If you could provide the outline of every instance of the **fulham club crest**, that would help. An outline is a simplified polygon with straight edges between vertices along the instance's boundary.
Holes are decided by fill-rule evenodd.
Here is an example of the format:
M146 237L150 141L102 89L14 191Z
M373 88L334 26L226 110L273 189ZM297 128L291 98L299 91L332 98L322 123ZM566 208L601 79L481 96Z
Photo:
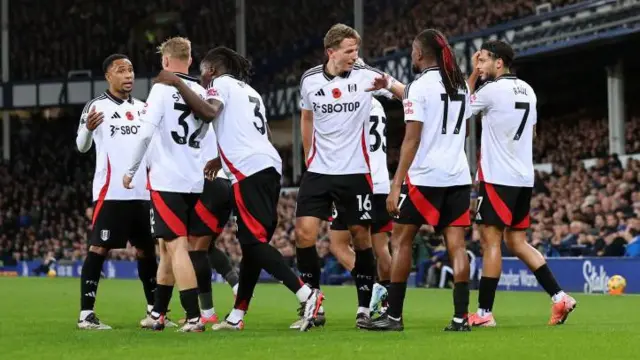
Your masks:
M106 241L109 239L110 235L110 230L101 230L100 236L101 234L101 240Z

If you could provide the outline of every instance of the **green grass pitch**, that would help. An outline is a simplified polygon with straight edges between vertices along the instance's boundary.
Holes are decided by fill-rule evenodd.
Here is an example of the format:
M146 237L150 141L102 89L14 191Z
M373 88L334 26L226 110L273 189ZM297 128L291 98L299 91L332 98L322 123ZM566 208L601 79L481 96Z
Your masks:
M101 280L96 307L99 317L115 329L107 332L78 331L75 327L79 303L79 279L17 278L0 278L0 359L119 359L318 359L447 359L521 359L640 359L640 297L574 294L579 304L564 326L552 327L546 325L550 310L550 300L542 293L498 292L495 310L498 329L475 329L470 333L445 333L441 330L448 322L452 313L452 293L448 290L409 289L405 307L405 331L401 333L370 333L354 329L356 302L355 289L351 286L324 288L326 296L327 326L302 333L287 328L295 318L296 300L283 285L263 284L258 286L243 332L215 333L209 329L202 334L180 334L171 329L158 333L140 330L137 323L144 315L144 299L139 282L124 280ZM232 304L231 289L224 285L215 285L214 298L218 315L226 315ZM173 317L177 319L181 313L178 296L175 292L172 303ZM475 310L477 292L471 292L471 309Z

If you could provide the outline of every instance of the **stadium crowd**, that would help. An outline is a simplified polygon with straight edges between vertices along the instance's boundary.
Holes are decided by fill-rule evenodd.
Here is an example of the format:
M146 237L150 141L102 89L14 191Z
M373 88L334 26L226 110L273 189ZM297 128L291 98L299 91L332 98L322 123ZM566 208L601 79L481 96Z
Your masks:
M132 58L137 74L152 74L160 70L160 64L154 55L158 43L171 34L192 38L196 62L213 45L235 46L235 0L162 0L150 2L114 0L107 3L94 0L62 0L54 2L42 2L35 0L24 0L10 4L10 50L11 80L16 81L66 77L71 70L91 70L94 76L101 74L101 64L105 54L117 52L128 54ZM353 22L353 0L323 0L298 2L295 11L287 12L279 11L290 4L285 0L266 1L246 0L247 48L256 68L255 86L264 91L270 87L297 83L301 73L322 58L320 35L335 22ZM371 59L409 47L413 35L418 29L437 27L450 37L484 29L502 22L533 14L537 4L546 3L559 7L577 2L577 0L459 0L444 2L432 2L424 0L379 0L365 2L364 14L365 34L362 57ZM123 28L117 24L134 22L129 19L137 19L135 29Z
M616 155L607 155L606 120L578 120L574 125L542 128L535 142L536 159L554 162L552 173L537 172L532 207L532 227L529 235L532 244L537 247L547 256L591 255L596 256L625 256L625 244L637 239L640 229L640 160L629 160L625 167ZM0 260L7 262L42 258L51 250L57 259L74 260L86 256L86 238L91 226L91 184L94 162L93 151L83 155L75 149L76 118L46 119L35 115L26 120L13 119L12 161L0 163ZM294 227L295 191L283 193L278 209L280 221L271 243L293 264L295 257L295 234ZM415 264L440 267L447 262L447 257L432 229L425 225L416 242ZM239 262L241 255L240 247L234 235L234 225L230 223L215 245L228 253L235 265ZM637 119L627 124L628 151L639 153L640 134ZM331 267L335 262L329 254L327 229L325 224L318 243L319 253ZM468 236L468 248L479 256L478 231L470 230ZM118 259L134 259L134 252L130 249L112 252L111 257ZM587 170L577 159L593 157L598 157L597 165ZM585 135L576 128L590 129L594 133ZM577 146L561 147L559 139ZM336 266L336 273L342 271Z

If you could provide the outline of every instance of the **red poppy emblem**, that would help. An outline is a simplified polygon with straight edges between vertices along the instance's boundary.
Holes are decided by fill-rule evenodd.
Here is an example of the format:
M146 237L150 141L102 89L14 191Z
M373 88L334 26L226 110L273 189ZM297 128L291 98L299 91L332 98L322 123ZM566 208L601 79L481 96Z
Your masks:
M340 98L342 94L341 93L340 89L336 88L335 87L332 91L332 94L335 99L336 99Z
M134 118L133 114L131 112L127 111L126 114L126 118L130 121L132 121Z

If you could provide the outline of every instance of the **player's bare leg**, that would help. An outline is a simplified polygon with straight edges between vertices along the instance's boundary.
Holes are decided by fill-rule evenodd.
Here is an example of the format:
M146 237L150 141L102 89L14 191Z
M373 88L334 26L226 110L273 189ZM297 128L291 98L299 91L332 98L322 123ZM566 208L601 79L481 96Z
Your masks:
M392 252L391 274L388 299L389 301L389 306L386 313L379 318L371 322L365 329L380 331L402 331L404 327L402 319L404 300L406 294L407 282L411 268L412 260L412 246L413 240L418 230L417 225L403 224L395 223L391 236Z
M331 253L335 256L338 261L346 270L351 272L355 266L355 253L351 246L351 233L347 230L330 230L329 234L330 242L330 249Z
M94 313L94 307L100 278L103 265L108 252L107 248L91 245L88 252L81 271L81 309L79 319L77 323L77 328L85 330L108 330L112 329L109 325L103 324Z
M201 320L204 324L211 323L217 323L218 319L213 304L213 299L211 281L212 271L208 256L208 251L212 240L212 236L202 236L196 237L189 237L189 255L193 264L196 276L198 288L198 295L201 313Z
M443 330L448 331L470 331L471 329L467 319L468 315L469 299L469 283L470 267L468 255L466 251L465 237L465 228L452 226L444 229L443 234L444 234L445 242L454 273L453 275L454 279L453 299L454 305L454 316L452 322Z
M534 274L538 282L549 295L553 302L551 317L549 321L549 325L559 325L564 323L571 312L575 309L576 305L575 299L568 295L561 289L541 253L527 242L525 231L521 230L507 229L505 232L505 240L510 252L524 262Z
M373 285L372 295L369 307L372 315L377 313L382 315L386 310L386 299L388 295L388 288L390 283L391 265L392 260L389 248L389 236L387 232L380 232L372 235L372 241L373 249L376 259L378 281Z
M147 302L146 314L148 315L152 311L155 300L155 292L157 287L157 283L156 279L158 266L154 242L150 241L142 248L136 247L137 268L140 281L142 282L145 295Z
M156 278L157 285L154 302L154 307L148 316L140 322L141 328L160 331L167 327L175 327L175 324L169 322L166 316L173 291L175 281L171 264L171 257L167 250L166 244L164 240L158 239L158 248L160 256Z
M358 302L358 308L356 318L356 326L361 327L366 326L370 319L369 310L375 274L375 261L372 246L370 230L370 226L357 225L349 226L349 232L351 233L355 255L355 262L352 272L357 290Z
M297 266L301 279L313 289L320 289L320 279L321 269L320 262L316 247L316 243L320 226L321 220L314 217L306 216L297 218L295 226L296 236L296 252ZM326 322L324 309L321 307L314 324L316 326L323 326ZM302 322L302 317L304 310L302 306L298 311L299 319L289 326L293 329L299 329Z
M492 225L486 225L480 224L479 228L481 240L480 240L483 253L483 264L482 275L479 286L478 304L478 311L469 317L469 322L471 326L493 327L497 325L492 314L492 310L495 298L496 291L501 273L502 260L501 253L501 246L503 233L503 229Z
M180 291L180 301L186 313L186 317L187 321L180 331L187 332L203 332L205 328L200 319L200 312L198 304L198 289L195 271L191 260L189 256L189 244L187 236L181 236L166 242L167 251L171 258L171 264L175 281Z

